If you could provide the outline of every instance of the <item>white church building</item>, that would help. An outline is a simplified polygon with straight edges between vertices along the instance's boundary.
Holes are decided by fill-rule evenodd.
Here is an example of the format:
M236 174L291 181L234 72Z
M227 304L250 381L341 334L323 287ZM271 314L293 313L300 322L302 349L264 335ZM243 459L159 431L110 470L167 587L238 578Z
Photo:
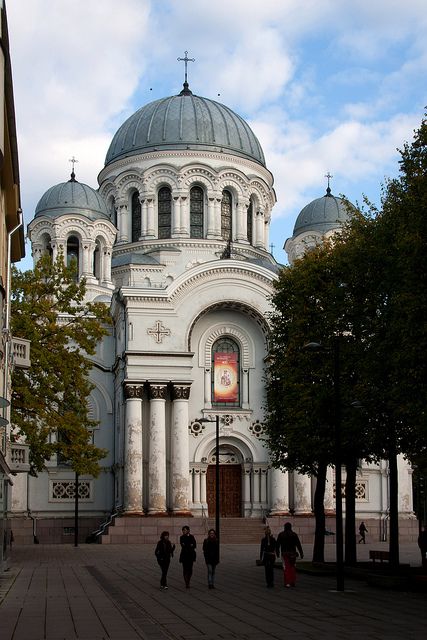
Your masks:
M117 507L141 535L156 518L192 517L202 519L215 514L216 419L218 415L221 518L258 519L282 515L312 522L314 479L297 473L284 473L271 467L264 443L264 375L269 339L268 315L273 284L280 268L269 250L269 228L276 196L260 143L247 123L227 106L192 93L186 81L181 93L146 104L123 123L111 141L96 189L77 181L73 168L71 179L53 186L41 197L28 230L35 262L46 251L77 259L79 276L87 280L87 299L110 304L113 323L110 335L103 340L94 359L91 377L95 387L89 399L91 416L100 423L92 432L95 445L109 449L98 478L79 477L79 516L83 534L97 527ZM15 539L32 540L31 532L42 542L69 541L74 515L74 472L53 458L37 479L21 472L14 477L10 515L22 521L13 525ZM293 236L285 244L290 263L313 243L336 231L347 216L344 204L328 192L306 206L297 217ZM362 466L357 479L357 514L361 519L385 522L388 516L388 467L386 463ZM399 460L401 519L412 519L411 470L405 461ZM325 508L334 513L334 472L330 468ZM133 541L152 539L134 536Z

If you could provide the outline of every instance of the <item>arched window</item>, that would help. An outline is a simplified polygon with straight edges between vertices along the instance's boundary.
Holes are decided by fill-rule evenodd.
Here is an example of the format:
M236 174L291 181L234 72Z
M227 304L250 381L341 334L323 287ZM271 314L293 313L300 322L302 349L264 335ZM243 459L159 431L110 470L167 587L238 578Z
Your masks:
M218 407L240 407L240 350L238 345L232 338L226 337L222 337L215 342L212 347L212 387L211 391L212 399L212 405Z
M131 208L132 206L132 218L131 216L132 224L132 242L135 242L139 240L141 236L141 206L139 194L136 190L132 195Z
M76 272L76 280L79 275L79 239L75 236L69 236L67 243L67 257L66 255L67 260L66 262L68 267L70 267L74 261Z
M222 194L221 209L221 235L223 240L230 241L232 240L232 198L231 194L228 190L224 190Z
M158 238L171 238L171 210L172 202L171 189L168 187L162 187L158 193Z
M195 186L190 191L190 238L203 238L203 208L204 194L202 188Z
M44 233L41 239L42 245L42 251L44 255L47 254L52 258L53 254L53 251L51 243L51 239L50 235L46 233L45 235Z
M251 200L248 208L247 211L247 238L248 240L252 245L253 241L253 207L252 202Z

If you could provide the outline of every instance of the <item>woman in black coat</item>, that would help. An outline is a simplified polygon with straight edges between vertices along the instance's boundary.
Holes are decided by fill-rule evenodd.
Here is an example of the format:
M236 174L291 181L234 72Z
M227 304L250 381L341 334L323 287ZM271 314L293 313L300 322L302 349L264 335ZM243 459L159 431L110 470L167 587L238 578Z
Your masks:
M156 558L158 563L161 568L162 574L161 573L160 589L164 590L168 589L167 582L167 575L170 563L171 558L173 557L173 553L175 549L175 545L170 542L169 537L169 531L163 531L157 544L155 551Z
M183 574L186 588L190 588L190 582L194 563L196 559L196 552L195 550L197 545L194 536L190 533L190 529L187 525L182 528L182 533L180 540L181 551L179 561L183 567Z
M260 557L265 569L265 576L267 587L270 588L274 587L274 567L276 559L276 540L272 534L270 528L266 526L265 531L265 536L261 539L260 553Z
M215 570L218 563L219 565L219 545L215 530L211 528L208 532L208 537L204 539L203 546L203 551L208 573L208 585L209 589L214 589L215 574Z

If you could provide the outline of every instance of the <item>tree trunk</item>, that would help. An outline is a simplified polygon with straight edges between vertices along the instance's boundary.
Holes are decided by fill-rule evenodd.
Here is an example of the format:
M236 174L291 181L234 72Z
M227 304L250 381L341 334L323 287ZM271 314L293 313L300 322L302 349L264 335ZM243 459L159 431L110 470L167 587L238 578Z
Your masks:
M355 508L356 490L355 492L356 482L357 459L353 457L346 462L345 508L345 564L349 566L353 566L357 564L356 543L356 529Z
M315 534L312 562L323 563L324 559L325 529L326 525L324 506L324 499L326 480L327 464L319 463L316 486L314 497Z

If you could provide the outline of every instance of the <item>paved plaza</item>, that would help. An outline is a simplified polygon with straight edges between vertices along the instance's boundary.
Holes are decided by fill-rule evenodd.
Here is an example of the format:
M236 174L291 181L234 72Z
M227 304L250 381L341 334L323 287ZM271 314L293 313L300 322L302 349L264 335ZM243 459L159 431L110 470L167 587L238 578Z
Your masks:
M275 571L276 584L274 589L266 589L263 566L256 566L258 545L223 545L215 590L208 590L203 556L200 547L190 589L185 589L180 565L176 556L171 563L168 591L159 591L160 570L155 560L153 545L82 545L77 548L63 545L36 545L14 547L10 571L0 579L0 640L134 640L138 639L151 640L257 640L262 637L295 640L337 638L364 640L425 639L427 632L427 598L425 593L400 592L369 587L365 582L346 578L345 593L336 593L334 576L314 576L299 572L296 589L284 589L281 568ZM419 566L419 552L415 545L402 547L401 560ZM370 545L358 545L359 560L367 559ZM304 549L308 559L312 553L308 546Z

